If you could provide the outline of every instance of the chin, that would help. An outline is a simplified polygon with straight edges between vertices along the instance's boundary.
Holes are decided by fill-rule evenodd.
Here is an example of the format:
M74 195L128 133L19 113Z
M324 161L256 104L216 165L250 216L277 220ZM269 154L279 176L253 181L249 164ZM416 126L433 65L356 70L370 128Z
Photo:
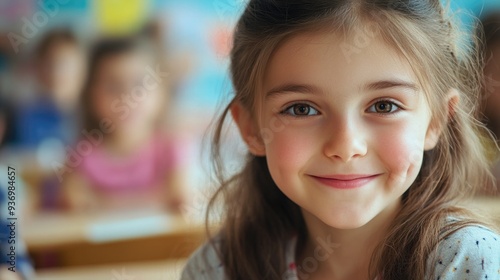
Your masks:
M333 228L342 230L346 230L357 229L362 227L369 223L373 218L373 217L366 215L359 215L355 213L349 212L349 213L333 215L334 216L327 217L322 221L327 225Z

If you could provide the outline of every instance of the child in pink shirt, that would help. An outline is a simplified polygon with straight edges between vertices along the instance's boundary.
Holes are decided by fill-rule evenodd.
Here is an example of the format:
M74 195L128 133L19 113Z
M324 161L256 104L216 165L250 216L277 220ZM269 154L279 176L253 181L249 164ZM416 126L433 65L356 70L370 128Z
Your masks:
M82 94L82 99L85 125L82 135L91 135L95 138L90 148L83 149L82 143L77 143L76 148L82 155L82 160L73 173L63 179L65 204L72 209L87 209L151 207L164 207L176 211L180 209L185 197L180 170L182 150L178 140L164 132L164 113L168 103L168 75L162 72L158 61L151 56L156 50L145 42L135 38L106 39L96 45L92 53L87 81Z

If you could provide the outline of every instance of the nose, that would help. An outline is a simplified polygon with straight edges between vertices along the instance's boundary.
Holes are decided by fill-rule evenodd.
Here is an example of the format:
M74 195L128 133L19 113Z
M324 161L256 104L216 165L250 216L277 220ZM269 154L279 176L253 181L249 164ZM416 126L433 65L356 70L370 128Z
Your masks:
M366 134L365 130L353 120L337 120L335 123L327 133L327 138L324 147L324 153L327 157L340 160L344 162L348 162L355 158L366 156L367 146L365 134Z

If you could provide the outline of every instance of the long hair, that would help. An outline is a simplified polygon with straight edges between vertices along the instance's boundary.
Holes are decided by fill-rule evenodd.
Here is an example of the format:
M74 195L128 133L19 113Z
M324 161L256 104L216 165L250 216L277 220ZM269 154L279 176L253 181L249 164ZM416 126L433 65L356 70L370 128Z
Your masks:
M235 96L219 117L214 133L212 150L219 187L208 206L212 208L219 199L224 198L226 212L219 236L221 241L219 252L228 279L282 279L286 270L285 255L286 244L292 235L299 235L299 243L305 238L305 225L299 207L282 193L271 178L265 158L248 154L240 172L230 177L226 175L221 153L222 137L226 118L232 102L240 102L247 111L256 116L259 108L261 85L266 67L271 57L284 41L300 33L314 31L336 32L348 37L370 25L371 31L375 23L377 35L398 51L408 60L422 85L432 113L432 122L442 127L442 134L435 148L424 153L422 167L415 181L402 197L403 206L391 225L388 234L373 253L369 270L371 277L382 274L384 279L423 279L427 272L428 256L432 255L441 239L466 225L480 223L473 214L455 205L460 199L469 197L476 189L490 180L488 161L481 143L482 135L489 135L483 125L476 121L481 79L481 56L474 39L469 43L460 41L452 19L448 15L439 0L339 0L291 1L269 0L250 0L236 26L231 57L230 70ZM446 114L446 95L452 87L459 92L460 101L452 116ZM461 217L453 222L445 222L449 216Z

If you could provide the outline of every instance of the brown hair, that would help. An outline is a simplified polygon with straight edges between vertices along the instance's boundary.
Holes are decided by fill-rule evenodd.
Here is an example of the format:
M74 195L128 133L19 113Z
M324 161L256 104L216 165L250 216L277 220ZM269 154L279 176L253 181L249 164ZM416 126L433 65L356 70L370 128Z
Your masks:
M286 270L285 247L291 235L298 234L299 242L306 237L305 226L299 207L282 193L271 178L265 158L248 154L243 169L228 179L225 175L221 153L222 135L227 114L232 103L239 102L256 117L259 103L259 94L264 73L271 56L284 41L301 32L329 30L348 36L359 26L374 23L378 26L377 32L387 44L394 47L408 59L424 89L434 122L442 127L442 134L435 148L425 152L422 167L416 180L402 197L403 207L393 222L387 235L374 252L370 266L371 277L382 274L384 279L425 279L428 257L435 250L440 239L467 225L480 223L472 213L455 205L458 200L469 196L480 186L491 179L480 135L489 135L482 124L476 121L476 109L479 98L481 77L479 49L473 45L459 42L452 21L447 15L439 0L404 0L396 1L376 0L368 1L326 0L306 1L250 0L236 26L230 67L235 96L219 117L213 140L214 166L220 186L210 202L211 208L222 196L226 204L224 222L220 232L221 246L219 251L228 279L281 279ZM445 97L451 88L459 91L460 101L451 119L447 114ZM446 217L460 217L457 221L445 222Z

